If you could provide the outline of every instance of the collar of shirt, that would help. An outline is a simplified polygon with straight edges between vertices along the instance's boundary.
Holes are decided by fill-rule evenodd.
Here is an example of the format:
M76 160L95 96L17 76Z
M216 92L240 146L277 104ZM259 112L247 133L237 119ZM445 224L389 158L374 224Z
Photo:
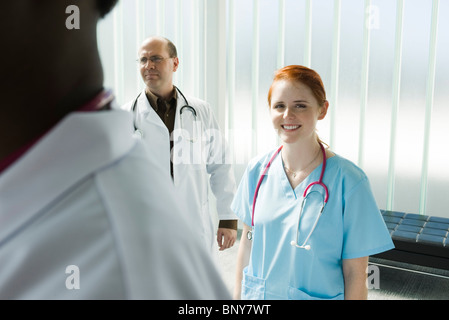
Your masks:
M174 88L171 95L167 100L165 100L157 96L150 91L149 90L145 90L146 95L151 106L158 114L160 111L159 109L162 102L165 104L166 108L165 112L170 110L171 107L176 107L177 96L177 92Z
M147 89L145 92L148 100L151 106L165 125L170 133L172 133L174 129L175 118L176 114L177 98L177 93L175 88L174 88L170 97L166 100L158 97Z
M23 156L4 172L0 176L0 244L11 236L16 231L34 221L35 214L56 203L55 199L64 196L74 186L82 183L85 179L103 168L108 168L112 164L117 162L133 149L137 141L132 135L133 131L132 125L133 117L131 113L121 110L114 109L103 112L73 112L69 114L45 135Z

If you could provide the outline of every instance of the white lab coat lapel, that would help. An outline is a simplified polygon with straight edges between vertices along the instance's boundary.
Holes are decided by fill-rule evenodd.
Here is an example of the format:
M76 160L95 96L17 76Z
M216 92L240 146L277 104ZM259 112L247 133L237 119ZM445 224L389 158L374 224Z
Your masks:
M143 139L148 147L151 154L159 159L158 161L167 168L168 172L170 172L170 136L167 128L158 115L151 106L146 95L144 90L140 95L137 102L136 111L137 112L136 119L137 127L143 131Z
M71 187L91 173L107 165L127 153L134 145L136 141L132 137L132 114L125 111L115 110L110 112L88 113L77 112L69 115L64 119L23 156L0 176L0 243L4 241L18 229L34 219L38 213L47 207L60 196L67 192ZM105 127L117 129L109 130Z
M185 171L187 168L177 160L179 156L180 146L182 146L182 142L178 139L182 139L181 130L182 130L181 126L180 113L182 107L186 104L183 97L178 92L177 97L177 103L175 117L174 130L171 137L174 140L173 153L171 161L174 161L173 170L174 182L175 186L179 186L181 181L185 176L186 172Z
M173 168L174 172L174 184L181 202L189 213L191 218L199 224L198 231L207 247L214 252L213 229L212 221L209 214L208 191L208 183L205 159L203 159L204 148L203 133L201 129L202 119L201 108L195 103L193 98L187 97L191 107L194 108L197 114L197 137L196 135L194 144L183 137L188 133L182 134L181 112L181 108L185 106L186 102L182 96L178 95L174 130L173 135L174 143L173 158L174 164Z
M191 133L182 130L186 129L182 127L181 116L181 110L186 104L186 100L178 93L177 106L175 118L174 130L171 137L174 142L172 158L174 170L174 180L175 186L181 185L188 175L192 175L192 172L200 170L200 167L204 167L205 165L202 155L203 151L203 142L201 137L202 133L201 126L201 114L194 105L191 105L197 113L196 124L196 131L194 135L195 142L193 143L184 138ZM189 103L192 99L187 97ZM198 172L194 175L197 176Z
M137 123L139 128L143 121L141 120L144 120L148 121L151 125L151 126L155 125L155 126L164 128L165 126L157 114L151 106L146 95L145 91L143 91L138 98L137 103L136 109L137 113Z

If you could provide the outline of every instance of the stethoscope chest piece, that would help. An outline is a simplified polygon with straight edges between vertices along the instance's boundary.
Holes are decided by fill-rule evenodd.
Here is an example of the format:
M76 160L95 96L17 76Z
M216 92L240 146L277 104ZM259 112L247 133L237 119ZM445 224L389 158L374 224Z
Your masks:
M133 137L139 139L143 139L143 131L139 129L136 129L134 132Z
M247 233L247 238L248 240L252 240L253 238L253 233L250 229Z

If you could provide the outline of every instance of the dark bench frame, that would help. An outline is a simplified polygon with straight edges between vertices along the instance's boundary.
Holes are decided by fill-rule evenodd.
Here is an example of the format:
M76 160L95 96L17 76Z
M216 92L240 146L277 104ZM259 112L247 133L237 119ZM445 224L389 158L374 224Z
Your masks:
M381 212L396 248L391 250L372 256L372 257L428 267L449 270L449 219L445 218L407 213L402 212L381 210Z

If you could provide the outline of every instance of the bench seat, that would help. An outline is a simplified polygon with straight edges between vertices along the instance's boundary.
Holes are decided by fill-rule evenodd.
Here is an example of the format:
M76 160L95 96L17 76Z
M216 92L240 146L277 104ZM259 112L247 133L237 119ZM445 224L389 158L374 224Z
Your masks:
M372 256L379 258L429 267L449 270L449 219L440 217L423 215L394 211L381 210L382 215L395 245L395 249Z

